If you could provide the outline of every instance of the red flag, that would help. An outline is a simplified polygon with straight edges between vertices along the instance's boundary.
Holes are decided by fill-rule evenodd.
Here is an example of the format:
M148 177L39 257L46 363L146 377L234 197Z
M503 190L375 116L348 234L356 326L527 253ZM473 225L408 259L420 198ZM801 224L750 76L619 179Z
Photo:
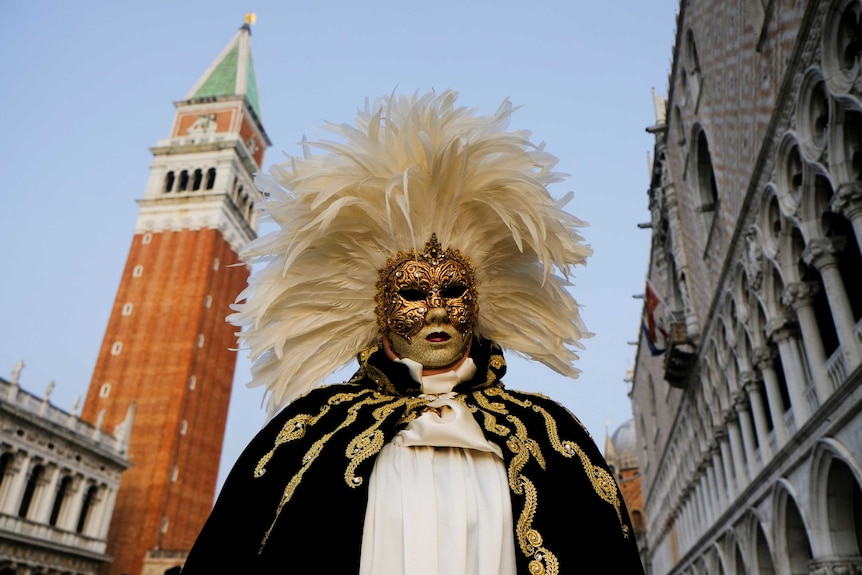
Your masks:
M663 321L663 313L658 313L657 310L663 303L661 299L653 288L649 280L647 280L645 290L645 315L642 322L642 328L645 334L649 348L653 356L661 355L666 350L666 341L668 337L668 332Z

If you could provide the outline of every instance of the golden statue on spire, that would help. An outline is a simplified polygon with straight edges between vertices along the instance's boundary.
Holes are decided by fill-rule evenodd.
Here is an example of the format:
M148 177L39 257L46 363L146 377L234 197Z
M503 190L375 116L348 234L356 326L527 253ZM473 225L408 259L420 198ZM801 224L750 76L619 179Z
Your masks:
M249 25L253 25L256 24L256 13L252 12L247 12L245 15L245 24Z

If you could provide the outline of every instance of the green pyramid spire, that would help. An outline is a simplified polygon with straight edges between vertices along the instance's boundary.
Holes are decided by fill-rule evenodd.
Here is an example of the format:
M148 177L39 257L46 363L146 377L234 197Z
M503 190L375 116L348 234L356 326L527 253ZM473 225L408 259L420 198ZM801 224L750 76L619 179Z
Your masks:
M262 116L259 100L250 39L250 28L248 24L242 26L234 37L187 94L186 99L191 100L202 98L238 95L244 95L258 118L262 120Z

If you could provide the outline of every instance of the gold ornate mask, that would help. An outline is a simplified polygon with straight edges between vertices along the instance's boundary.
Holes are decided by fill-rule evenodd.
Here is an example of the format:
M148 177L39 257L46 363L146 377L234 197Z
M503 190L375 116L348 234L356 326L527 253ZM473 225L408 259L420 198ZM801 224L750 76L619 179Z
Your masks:
M378 324L382 333L386 335L394 333L410 341L426 325L426 315L433 310L445 309L449 324L467 340L476 322L478 308L473 267L461 253L450 248L444 251L433 233L422 254L400 252L381 270L378 284L377 307Z

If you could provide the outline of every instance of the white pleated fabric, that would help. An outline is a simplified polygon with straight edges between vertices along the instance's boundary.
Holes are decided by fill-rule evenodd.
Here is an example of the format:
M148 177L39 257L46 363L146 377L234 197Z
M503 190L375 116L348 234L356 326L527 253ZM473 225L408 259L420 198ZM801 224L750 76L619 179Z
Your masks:
M512 515L507 477L500 447L487 440L469 410L454 399L453 388L461 381L470 380L477 369L469 357L456 371L422 377L422 365L407 359L396 360L408 365L413 376L422 385L423 395L435 397L427 406L433 408L411 422L382 448L369 479L369 497L366 512L360 562L360 575L512 575L516 573Z

